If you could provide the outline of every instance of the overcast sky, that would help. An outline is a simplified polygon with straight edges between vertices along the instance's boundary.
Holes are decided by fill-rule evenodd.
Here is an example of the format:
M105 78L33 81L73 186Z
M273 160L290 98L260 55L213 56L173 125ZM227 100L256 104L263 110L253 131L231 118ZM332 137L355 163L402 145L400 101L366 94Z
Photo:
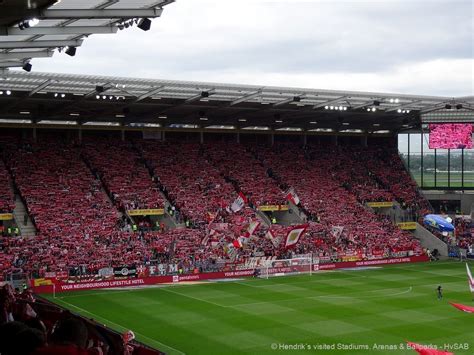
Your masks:
M474 94L474 0L376 0L370 1L348 0L308 1L224 0L178 0L164 8L162 17L154 20L150 31L144 32L136 28L121 31L116 35L94 35L84 41L74 58L58 52L50 59L34 59L33 71L38 71L183 80L206 81L348 90L375 91L435 95L461 96Z

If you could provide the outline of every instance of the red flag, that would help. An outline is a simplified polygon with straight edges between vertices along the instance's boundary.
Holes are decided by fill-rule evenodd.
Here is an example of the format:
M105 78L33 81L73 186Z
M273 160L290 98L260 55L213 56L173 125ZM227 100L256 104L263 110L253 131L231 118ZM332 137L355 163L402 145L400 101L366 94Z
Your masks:
M240 239L237 239L232 242L232 243L235 248L242 248L242 241L241 243Z
M427 346L407 341L407 343L411 349L415 350L418 354L423 355L453 355L455 354L451 352L447 352L439 350L434 349Z
M470 306L468 306L451 302L449 302L452 306L458 309L467 313L474 313L474 307Z
M296 226L289 230L286 237L285 248L288 248L293 246L297 244L301 236L305 231L307 229L308 225L299 225L301 226Z

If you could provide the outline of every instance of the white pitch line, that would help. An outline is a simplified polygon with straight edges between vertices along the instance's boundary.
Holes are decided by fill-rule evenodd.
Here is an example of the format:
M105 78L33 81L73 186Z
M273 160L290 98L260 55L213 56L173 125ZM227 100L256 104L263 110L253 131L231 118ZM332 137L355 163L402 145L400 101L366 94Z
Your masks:
M95 319L100 319L106 322L116 326L124 330L129 330L129 328L127 328L119 324L109 320L103 317L79 307L72 304L63 300L58 300L61 302L82 312L86 313L90 315ZM132 330L133 332L141 337L146 339L154 343L160 347L158 348L167 348L173 350L182 355L186 355L185 353L175 348L148 337L134 330Z
M380 295L368 296L362 297L363 299L368 298L374 298L391 297L404 294L409 293L412 291L412 287L410 286L407 290L387 295ZM319 296L312 296L307 298L325 298L338 299L353 298L355 297L347 296L336 296L326 295L323 295ZM365 291L366 292L375 292L380 291L394 289L392 288L386 288L388 289L384 289Z
M211 304L215 306L227 308L228 306L223 305L215 303L214 302L203 299L196 297L184 294L179 292L173 291L168 288L162 288L161 290L175 294L185 297L187 297L198 301L207 303Z
M286 283L278 283L270 282L270 283L259 286L250 285L250 283L258 283L258 281L262 281L262 279L253 281L246 281L242 282L238 281L232 282L234 283L256 288L265 288L280 285L285 286L289 286L301 284L316 283L320 284L323 283L324 285L324 280L323 280L316 278L311 278L311 279L303 281L290 282ZM357 279L361 277L366 277L368 276L364 276L360 275L362 276L355 276L333 279L330 280L340 280Z
M235 305L223 306L221 307L232 308L242 306L255 305L272 303L279 302L298 300L307 299L322 298L320 297L327 298L331 298L335 299L344 298L356 298L358 297L346 296L340 296L322 295L320 296L311 296L295 298L278 300L266 301L250 303L239 304ZM411 285L407 290L387 295L378 295L362 297L363 299L370 298L378 298L391 297L408 293L412 291ZM388 290L393 290L398 288L387 288L385 289L371 290L365 292L374 292Z
M103 292L96 292L76 294L71 295L59 296L54 297L54 299L59 299L72 298L88 296L94 295L92 296L101 295L110 295L117 294L128 293L137 289L131 289L126 291L125 290L119 291L115 290L111 290Z

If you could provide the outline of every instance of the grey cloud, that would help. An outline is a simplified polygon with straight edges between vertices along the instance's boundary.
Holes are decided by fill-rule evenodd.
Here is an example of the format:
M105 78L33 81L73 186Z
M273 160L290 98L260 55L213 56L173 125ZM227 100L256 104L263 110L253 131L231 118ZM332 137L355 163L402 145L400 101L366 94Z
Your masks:
M125 31L113 36L93 36L87 40L73 59L58 53L54 59L33 61L35 70L128 76L157 75L161 77L206 80L210 74L225 81L246 80L246 73L252 73L256 80L276 74L287 80L286 86L295 86L301 75L351 76L356 80L356 74L378 75L382 81L385 76L415 65L440 60L454 64L461 59L473 61L473 2L438 0L360 1L356 0L338 1L227 1L201 2L181 0L166 7L163 17L154 21L152 31L145 33L135 29ZM401 83L393 81L393 90L409 91L420 88L419 78L412 77ZM459 84L461 88L472 87L472 69L470 75ZM443 90L437 87L429 90Z

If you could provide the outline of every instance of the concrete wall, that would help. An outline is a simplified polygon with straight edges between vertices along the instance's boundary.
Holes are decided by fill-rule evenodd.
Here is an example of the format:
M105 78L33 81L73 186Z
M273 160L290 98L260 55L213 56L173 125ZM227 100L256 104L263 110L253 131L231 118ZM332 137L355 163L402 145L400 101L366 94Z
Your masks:
M455 192L455 191L451 192L447 192L434 190L426 190L422 192L428 200L445 201L461 201L461 211L463 215L467 215L471 214L474 208L474 191Z
M417 223L417 227L414 234L416 238L420 240L421 243L424 248L428 248L432 251L436 248L442 256L448 256L448 248L446 244L440 239L435 236L429 231L421 225Z
M299 224L303 223L303 219L293 210L288 210L290 211L286 211L274 212L274 215L277 220L278 224L286 225L286 226L295 224Z

